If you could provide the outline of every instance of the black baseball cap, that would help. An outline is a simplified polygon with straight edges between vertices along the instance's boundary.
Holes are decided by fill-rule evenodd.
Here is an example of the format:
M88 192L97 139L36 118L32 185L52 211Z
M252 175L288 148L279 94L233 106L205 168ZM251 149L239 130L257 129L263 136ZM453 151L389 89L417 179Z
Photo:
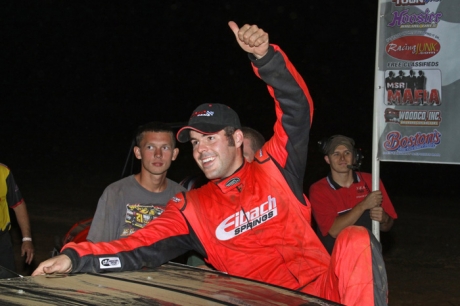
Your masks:
M199 106L194 110L188 122L188 125L181 128L177 134L177 140L182 143L186 142L190 140L189 130L193 130L202 134L213 134L218 132L228 126L232 126L240 130L241 126L239 118L236 112L229 107L223 104L212 104L206 103Z

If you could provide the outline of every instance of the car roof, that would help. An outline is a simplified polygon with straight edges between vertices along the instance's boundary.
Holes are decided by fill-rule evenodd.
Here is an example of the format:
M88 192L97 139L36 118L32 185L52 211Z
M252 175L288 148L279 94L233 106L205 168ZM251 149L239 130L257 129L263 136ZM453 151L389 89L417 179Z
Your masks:
M0 280L0 301L16 305L69 305L104 305L112 304L145 305L265 305L341 305L296 291L272 285L243 278L228 275L220 272L173 263L168 263L159 267L133 271L101 273L39 276L20 277Z

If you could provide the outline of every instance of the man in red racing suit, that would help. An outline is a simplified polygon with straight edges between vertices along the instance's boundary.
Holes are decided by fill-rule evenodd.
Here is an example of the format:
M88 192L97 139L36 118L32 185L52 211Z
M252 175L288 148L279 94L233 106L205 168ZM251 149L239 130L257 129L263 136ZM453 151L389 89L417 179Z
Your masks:
M62 249L63 259L52 258L42 263L32 275L56 272L92 272L134 270L144 266L156 267L189 250L197 250L216 270L297 290L349 305L384 305L386 301L386 274L381 255L376 247L377 241L371 242L369 232L358 227L347 228L338 236L335 250L330 257L310 225L311 217L310 204L303 194L303 181L308 147L309 133L313 112L313 104L305 83L279 46L268 44L268 34L256 26L246 25L240 28L231 21L230 26L243 50L248 52L255 74L267 83L269 92L274 99L277 119L274 128L274 136L257 152L252 163L246 162L242 156L243 136L239 119L234 111L222 104L202 104L194 111L188 125L180 130L177 135L179 142L191 141L195 159L210 181L205 186L175 196L168 204L162 215L129 237L107 243L69 243ZM379 268L380 275L373 271L373 267Z

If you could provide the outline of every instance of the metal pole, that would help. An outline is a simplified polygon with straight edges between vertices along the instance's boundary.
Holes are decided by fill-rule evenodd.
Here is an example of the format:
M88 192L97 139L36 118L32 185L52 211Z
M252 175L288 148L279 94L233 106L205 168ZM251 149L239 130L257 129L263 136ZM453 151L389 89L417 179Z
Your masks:
M375 68L374 91L373 125L372 148L372 190L374 191L379 189L380 172L379 165L378 155L379 131L379 118L381 121L381 117L378 112L379 106L383 99L383 90L381 81L383 78L384 72L379 70L379 65L380 49L379 45L380 41L380 26L383 16L381 13L381 8L383 5L384 0L379 0L378 5L377 24L375 60ZM376 221L372 221L372 231L379 242L380 240L380 224Z

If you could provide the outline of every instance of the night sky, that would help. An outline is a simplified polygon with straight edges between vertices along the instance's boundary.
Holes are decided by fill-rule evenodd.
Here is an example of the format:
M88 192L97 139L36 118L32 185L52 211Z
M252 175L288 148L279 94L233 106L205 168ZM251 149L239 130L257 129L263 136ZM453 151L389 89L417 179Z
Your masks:
M1 2L0 11L2 45L0 49L1 67L0 107L2 118L0 161L9 165L17 178L39 174L45 179L70 176L83 178L94 173L108 173L115 180L122 170L131 142L132 133L138 125L151 121L186 122L193 108L204 102L224 103L234 108L240 115L242 124L256 128L267 138L271 136L274 119L273 105L264 83L253 74L246 54L238 46L226 22L232 20L241 26L246 23L258 25L269 33L271 42L282 48L305 79L315 103L306 185L321 178L329 171L318 151L316 141L335 134L344 134L354 138L368 158L363 165L363 170L370 171L377 1L198 1L185 0L181 1L116 1L111 3L54 1L36 1L25 4ZM381 163L381 176L390 193L416 192L458 194L453 188L457 183L447 177L457 171L459 166L403 163ZM173 178L185 177L194 166L187 145L174 166ZM186 171L183 165L191 165Z

